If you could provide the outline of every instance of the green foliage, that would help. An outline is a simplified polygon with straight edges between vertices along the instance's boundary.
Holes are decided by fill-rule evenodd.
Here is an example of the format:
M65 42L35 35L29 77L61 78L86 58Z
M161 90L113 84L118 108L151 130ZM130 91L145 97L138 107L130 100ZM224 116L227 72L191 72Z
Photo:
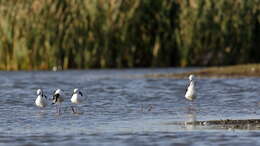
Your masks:
M129 67L153 67L174 66L179 65L183 66L192 65L221 65L252 62L260 62L259 40L260 36L260 0L254 0L247 1L243 0L220 0L216 1L212 0L125 0L8 0L0 0L0 69L12 70L25 69L51 69L55 67L66 69L71 68L103 68L114 67L118 68Z
M178 37L179 51L182 52L182 61L192 65L221 65L243 63L260 61L259 50L257 54L251 53L259 49L257 47L257 42L259 42L260 35L259 33L260 1L256 0L245 1L243 0L220 0L216 1L210 0L194 0L192 1L181 4L180 23L180 29L178 29Z

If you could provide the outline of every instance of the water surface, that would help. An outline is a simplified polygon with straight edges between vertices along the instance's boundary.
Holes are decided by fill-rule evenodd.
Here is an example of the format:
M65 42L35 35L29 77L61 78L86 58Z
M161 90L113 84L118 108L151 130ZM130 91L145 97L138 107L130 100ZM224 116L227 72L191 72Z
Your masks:
M97 70L50 72L44 71L40 72L0 72L0 141L0 145L70 145L72 144L83 145L171 145L175 144L188 145L260 145L260 131L256 130L239 130L217 129L206 127L200 127L192 125L178 124L189 121L202 120L237 119L259 118L260 110L259 111L260 78L237 78L231 79L219 78L204 78L197 79L198 99L192 104L183 98L188 79L160 78L145 78L144 75L154 73L169 73L187 71L182 69L141 69L119 70ZM36 89L41 88L49 98L55 89L60 88L65 92L66 99L63 105L63 115L57 115L54 106L50 105L44 110L39 109L33 104L36 97ZM85 102L80 106L82 114L78 115L72 114L70 107L70 97L74 88L80 88L83 92L86 98Z

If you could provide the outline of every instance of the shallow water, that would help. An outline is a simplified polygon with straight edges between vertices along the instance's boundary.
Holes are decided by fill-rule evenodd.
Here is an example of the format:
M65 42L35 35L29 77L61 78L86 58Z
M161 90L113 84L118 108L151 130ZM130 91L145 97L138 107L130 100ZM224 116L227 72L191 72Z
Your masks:
M154 73L165 73L187 71L182 69L131 69L129 70L97 70L75 71L51 72L0 72L0 145L69 145L73 144L82 145L167 145L179 144L184 145L260 145L260 131L256 130L230 130L220 128L216 129L208 127L180 124L188 121L203 120L237 119L260 118L260 107L259 103L260 87L260 78L245 78L225 79L209 78L197 79L198 99L193 103L188 102L183 97L187 83L187 79L155 78L144 78L143 75ZM36 97L36 89L42 88L47 96L51 97L52 92L57 88L63 89L67 98L63 105L63 113L59 116L56 114L55 107L50 105L44 110L39 109L33 104ZM70 107L70 96L74 87L80 88L83 92L86 98L85 102L79 107L82 114L72 114Z

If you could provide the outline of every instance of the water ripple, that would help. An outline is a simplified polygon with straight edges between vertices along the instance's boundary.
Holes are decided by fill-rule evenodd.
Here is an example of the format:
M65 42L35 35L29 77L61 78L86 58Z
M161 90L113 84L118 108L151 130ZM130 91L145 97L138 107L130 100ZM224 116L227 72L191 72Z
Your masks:
M16 145L69 145L73 144L82 145L167 145L252 145L259 145L259 131L232 131L208 129L200 129L195 126L179 125L175 123L183 123L186 121L205 120L228 119L259 118L260 110L259 98L260 92L260 78L238 78L230 79L206 78L198 79L197 83L198 91L198 99L192 104L183 97L188 83L188 79L156 78L144 78L142 76L148 73L157 73L180 72L184 69L131 69L129 70L96 70L76 71L50 72L45 71L41 72L0 72L0 140L0 145L5 145L9 144ZM42 110L35 107L34 102L36 97L35 93L37 88L42 88L47 96L51 98L52 94L55 89L60 88L64 90L66 97L63 107L63 114L59 116L56 114L55 107L51 105ZM87 99L79 107L83 114L79 115L72 114L70 100L70 96L74 88L80 88Z

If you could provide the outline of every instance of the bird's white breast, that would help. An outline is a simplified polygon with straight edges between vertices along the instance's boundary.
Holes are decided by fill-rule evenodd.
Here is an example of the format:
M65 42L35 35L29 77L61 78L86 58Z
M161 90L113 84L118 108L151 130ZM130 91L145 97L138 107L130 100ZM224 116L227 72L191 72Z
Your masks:
M36 98L35 102L36 106L40 107L44 107L47 106L47 100L43 97L40 95Z
M192 100L196 98L196 91L194 82L191 82L189 86L185 95L185 98L189 100Z
M82 99L81 95L77 94L73 94L71 98L71 102L75 104L79 104L81 101L81 97Z

